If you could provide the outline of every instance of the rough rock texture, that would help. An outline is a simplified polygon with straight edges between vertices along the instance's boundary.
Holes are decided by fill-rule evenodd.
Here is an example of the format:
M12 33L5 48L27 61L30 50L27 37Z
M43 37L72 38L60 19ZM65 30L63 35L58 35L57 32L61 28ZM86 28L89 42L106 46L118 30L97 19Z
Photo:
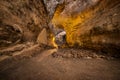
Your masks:
M42 0L0 0L0 47L4 47L6 46L13 45L19 42L26 42L31 41L36 42L37 37L40 32L43 28L48 28L47 24L48 20L48 17L44 3Z
M62 29L57 28L56 26L56 29L52 23L52 19L56 10L57 6L63 3L65 1L63 0L43 0L46 7L47 12L49 16L49 24L48 24L50 29L53 34L53 37L57 35L61 30ZM64 31L63 28L62 31Z
M36 40L41 38L42 37L37 35L41 32L43 28L47 28L48 31L46 31L50 34L48 26L49 24L49 27L54 34L54 35L47 35L48 42L49 41L51 36L53 37L55 35L60 31L60 29L64 31L65 29L66 33L66 40L68 45L76 47L76 46L90 48L98 50L102 50L101 49L105 52L110 51L108 52L120 51L120 4L120 0L114 0L116 1L110 0L0 0L0 48L3 47L11 45L15 45L16 43L25 42L31 41L36 42Z
M110 52L119 53L120 49L120 0L114 0L116 1L110 0L64 0L64 2L63 3L58 5L55 12L54 16L52 20L52 22L55 27L59 27L65 29L65 30L67 33L67 43L71 46L76 46L90 48L98 50L102 50L101 49L105 52L109 51ZM118 52L115 52L116 51Z
M51 20L57 7L57 5L61 4L61 2L62 4L64 0L44 0L44 3L46 6L47 11L49 15L49 17Z

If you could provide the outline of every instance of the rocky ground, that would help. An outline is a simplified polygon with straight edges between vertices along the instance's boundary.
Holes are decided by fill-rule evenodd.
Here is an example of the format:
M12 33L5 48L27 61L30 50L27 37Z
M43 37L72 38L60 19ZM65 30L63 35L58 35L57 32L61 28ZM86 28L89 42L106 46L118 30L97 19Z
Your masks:
M115 56L114 54L106 53L100 52L102 51L97 51L85 49L81 48L82 49L70 48L63 48L65 49L60 49L56 52L55 52L51 55L56 58L60 57L65 58L69 58L67 59L71 58L75 58L82 59L80 58L85 59L93 59L91 58L97 59L95 58L99 59L98 58L106 59L110 59L119 58L119 55Z
M35 47L29 47L27 50L26 48L21 51L21 54L19 50L19 52L13 53L14 54L8 57L0 60L0 80L102 80L119 80L120 78L119 76L120 72L120 62L119 58L116 58L111 56L100 54L100 53L89 50L81 49L59 49L50 49L50 48L45 50L40 47L41 46L35 45L33 46Z

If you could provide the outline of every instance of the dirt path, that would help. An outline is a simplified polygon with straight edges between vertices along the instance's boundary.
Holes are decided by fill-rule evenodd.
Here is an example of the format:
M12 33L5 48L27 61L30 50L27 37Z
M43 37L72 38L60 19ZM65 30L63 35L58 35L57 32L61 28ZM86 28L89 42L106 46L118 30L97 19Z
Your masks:
M12 63L2 64L0 62L0 80L120 80L120 60L114 59L109 60L101 59L84 59L70 58L70 59L59 57L54 57L51 55L52 53L58 51L55 49L50 49L52 50L48 50L44 51L40 54L36 56L29 59L18 60L18 61Z

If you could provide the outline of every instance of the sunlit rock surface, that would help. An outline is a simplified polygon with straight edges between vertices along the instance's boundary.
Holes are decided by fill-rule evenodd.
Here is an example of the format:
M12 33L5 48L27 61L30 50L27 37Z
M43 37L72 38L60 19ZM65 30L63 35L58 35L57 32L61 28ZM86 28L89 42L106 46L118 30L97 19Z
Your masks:
M60 32L55 36L55 41L58 46L61 46L65 44L66 42L66 32L64 31Z
M61 27L66 31L67 35L67 42L69 45L70 46L76 46L90 48L98 50L103 49L103 51L108 51L110 52L119 51L120 47L120 0L114 0L116 1L110 0L64 0L64 2L58 5L54 14L54 16L52 20L53 25L57 27Z
M47 39L47 30L44 28L38 36L37 41L37 43L47 45L48 44Z
M42 0L11 0L13 1L9 0L0 0L0 48L3 47L16 44L16 43L23 42L27 42L29 41L36 42L36 40L38 36L38 35L43 28L48 28L47 24L48 20L48 17L44 3Z

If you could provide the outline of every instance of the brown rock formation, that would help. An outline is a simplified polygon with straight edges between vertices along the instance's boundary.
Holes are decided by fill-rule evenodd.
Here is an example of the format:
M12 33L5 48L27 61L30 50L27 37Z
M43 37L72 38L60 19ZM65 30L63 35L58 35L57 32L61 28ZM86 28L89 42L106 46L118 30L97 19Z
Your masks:
M0 47L3 47L15 44L19 42L24 42L31 41L36 42L37 37L40 32L43 28L48 28L47 24L48 18L44 3L43 2L42 0L0 0Z
M48 37L53 37L53 35L48 35L47 33L51 34L50 33L48 27L48 23L51 30L56 35L58 28L63 28L66 32L66 40L68 45L74 47L78 46L79 47L84 47L99 50L103 50L112 52L117 51L120 49L120 11L120 0L114 0L116 1L110 0L11 0L0 0L0 46L4 47L5 46L13 45L20 42L26 42L31 41L35 43L37 39L41 39L40 35L38 38L39 33L41 32L43 28L47 28L46 35ZM47 37L48 41L51 39ZM54 28L57 27L56 29Z

